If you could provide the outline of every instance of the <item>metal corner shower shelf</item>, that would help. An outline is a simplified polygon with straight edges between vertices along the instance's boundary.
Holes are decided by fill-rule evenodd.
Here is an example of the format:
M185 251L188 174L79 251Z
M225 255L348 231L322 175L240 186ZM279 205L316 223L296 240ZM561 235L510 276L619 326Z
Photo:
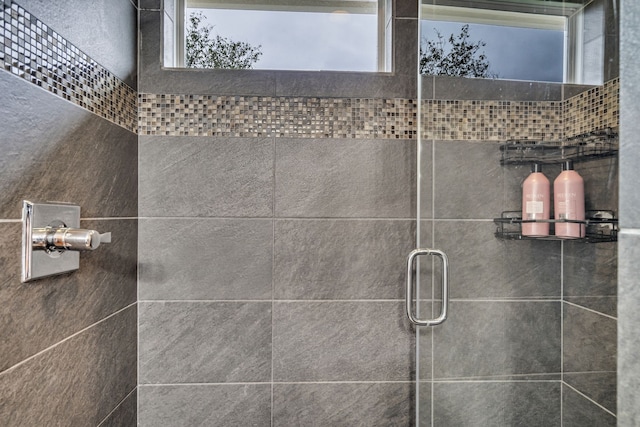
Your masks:
M592 210L586 212L586 220L522 220L522 211L506 211L502 213L500 218L493 219L497 226L495 234L497 238L508 240L567 240L591 243L616 242L618 231L618 220L615 216L615 212L607 210ZM566 160L581 162L614 156L618 155L618 134L617 129L608 128L574 136L561 141L540 141L524 139L506 141L500 145L501 157L500 165L524 165L536 162L543 164L558 164ZM522 223L543 222L550 223L552 228L557 223L565 222L585 224L586 234L584 238L572 239L561 238L553 235L553 228L549 236L541 237L522 236L521 231Z
M521 211L504 211L500 218L495 218L494 221L497 225L495 236L498 238L508 240L567 240L591 243L613 242L617 241L618 225L618 221L613 211L586 211L586 220L523 220ZM586 225L586 233L584 238L573 239L561 238L553 235L552 229L549 236L541 237L535 237L523 236L521 233L521 227L522 223L530 223L532 222L546 222L553 226L557 223L577 223Z
M525 139L509 140L500 145L502 165L522 165L534 162L545 164L557 164L570 159L575 162L579 162L618 155L618 133L616 129L608 128L602 130L574 136L560 141L546 141Z

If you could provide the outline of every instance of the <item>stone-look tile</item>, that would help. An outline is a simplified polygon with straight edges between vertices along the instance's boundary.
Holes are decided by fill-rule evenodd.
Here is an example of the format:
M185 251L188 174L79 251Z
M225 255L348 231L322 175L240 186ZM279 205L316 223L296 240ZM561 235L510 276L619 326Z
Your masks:
M273 323L273 357L274 381L408 381L413 378L415 333L406 320L403 303L391 301L387 302L276 302L274 306Z
M431 411L432 403L431 405L432 389L432 382L420 382L417 386L418 392L419 394L417 400L418 409L417 416L417 422L414 424L418 427L432 427L431 418Z
M432 338L434 329L433 327L420 327L416 339L416 346L418 350L416 353L416 377L420 380L430 380L432 377L432 368L433 342ZM434 310L441 310L441 304L433 301L421 301L415 305L415 315L420 319L427 319L436 317L439 314L433 314Z
M391 426L414 426L414 383L377 383L355 384L346 383L332 384L281 384L275 383L274 388L273 426L287 427L292 426Z
M557 373L561 369L560 302L477 302L451 301L449 317L443 325L434 329L434 378L466 378L480 376Z
M1 223L0 229L6 238L0 243L0 263L3 267L0 277L0 316L2 320L3 338L0 342L0 370L5 369L111 314L136 301L137 220L83 221L80 226L102 232L112 231L112 243L103 245L96 251L81 253L80 258L80 267L78 271L20 284L21 252L20 246L22 225L18 223Z
M120 402L116 408L107 417L104 421L97 426L99 427L133 427L137 426L137 389L134 389L124 400Z
M415 141L332 139L277 139L276 144L276 185L275 204L276 216L283 217L382 217L411 218L415 216L416 146Z
M435 218L498 218L503 210L503 171L500 165L500 152L498 144L491 142L435 141L434 180L434 193Z
M418 67L418 53L419 47L417 33L418 35L419 19L394 19L392 28L393 34L393 63L392 67L397 79L402 76L413 84L414 89L409 98L415 98L417 93L417 87L416 83Z
M81 108L48 93L40 88L3 71L0 75L0 116L4 117L0 146L5 154L0 159L0 217L19 219L21 215L20 207L23 199L39 202L49 200L72 202L81 205L82 217L137 216L137 156L136 135Z
M76 0L65 2L63 7L57 3L38 0L19 0L17 3L103 66L123 80L131 87L136 88L137 70L137 47L136 43L137 27L137 14L134 5L128 0L114 0L107 2L96 0Z
M433 141L421 139L418 153L419 157L419 186L416 191L419 191L419 212L418 214L420 219L431 219L433 215Z
M494 235L496 224L488 221L439 221L435 220L434 247L443 250L448 256L450 264L450 294L452 298L528 297L537 296L561 296L560 282L560 243L553 241L509 241L497 239Z
M139 2L138 4L140 9L145 10L161 10L163 7L163 0L138 0Z
M389 220L277 220L275 226L275 250L274 297L280 299L404 299L405 262L406 256L415 246L415 220Z
M139 246L139 300L251 299L271 299L272 273L273 220L198 219L141 219L140 223ZM158 245L158 239L171 243L167 245Z
M140 368L139 379L140 384L200 383L215 382L251 382L268 381L271 376L271 303L253 302L154 302L140 303L139 326Z
M136 307L132 306L78 334L16 367L0 374L0 416L3 426L40 426L51 425L80 426L98 425L136 385Z
M456 383L434 383L434 426L455 426L459 427L498 426L558 427L561 425L560 382L538 382Z
M267 384L248 384L244 385L228 384L209 384L201 385L139 386L139 405L138 426L159 427L224 426L252 426L259 427L271 425L271 386Z
M618 159L617 156L582 162L576 165L575 169L584 178L585 208L588 210L613 210L617 215L618 209Z
M140 187L139 210L141 216L230 216L263 217L272 215L273 193L273 141L268 138L230 138L141 136L139 148L139 182Z
M460 78L444 76L435 76L435 99L460 100L495 100L518 101L560 101L562 97L562 84L557 83L514 81L507 80Z
M564 307L563 332L563 368L564 372L616 371L616 320L566 303Z
M617 296L599 297L575 297L565 296L563 300L610 316L615 317L617 316L617 303L618 299Z
M567 84L563 84L563 100L567 100L567 99L578 95L582 93L592 89L597 86L589 85Z
M418 18L418 7L417 3L410 0L397 0L392 2L394 9L394 18ZM427 3L425 0L423 3Z
M302 96L325 97L349 97L384 98L388 97L409 98L415 97L416 89L415 78L406 74L358 72L326 71L319 72L314 71L280 71L273 72L276 83L275 96L287 96L298 97ZM254 70L253 73L265 70Z
M640 399L640 357L640 334L638 334L638 326L640 322L640 311L637 306L640 301L640 262L640 234L638 230L623 230L619 237L620 258L618 282L619 286L618 323L618 414L620 421L620 425L633 425L640 420L640 407L638 403ZM640 15L640 6L637 10L637 14Z
M616 418L582 396L566 385L562 386L562 423L563 427L614 427L617 425L623 426L630 425L635 425L635 423L625 424L617 424Z
M604 407L613 413L616 413L616 371L610 372L599 372L563 373L564 382Z
M569 241L564 243L563 259L564 291L564 296L610 296L617 296L617 262L618 254L616 242L610 243L587 244Z

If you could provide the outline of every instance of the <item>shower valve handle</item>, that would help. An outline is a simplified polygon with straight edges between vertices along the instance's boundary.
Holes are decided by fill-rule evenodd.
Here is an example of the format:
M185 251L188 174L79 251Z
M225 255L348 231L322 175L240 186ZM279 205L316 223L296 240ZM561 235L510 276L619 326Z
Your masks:
M111 232L103 233L102 234L95 230L71 228L63 227L50 226L43 228L34 228L32 234L33 250L61 251L84 251L97 249L101 243L111 243Z

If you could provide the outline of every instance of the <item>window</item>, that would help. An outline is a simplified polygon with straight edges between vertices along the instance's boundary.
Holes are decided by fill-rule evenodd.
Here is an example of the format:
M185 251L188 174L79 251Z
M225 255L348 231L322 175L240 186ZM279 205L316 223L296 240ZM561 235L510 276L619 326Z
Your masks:
M260 54L249 68L272 70L324 70L347 71L389 71L390 58L389 43L385 43L390 31L390 13L383 0L261 0L248 1L200 0L178 0L172 21L176 23L175 32L176 36L175 55L165 53L165 60L178 66L184 66L193 55L193 50L187 42L194 15L200 19L199 28L209 27L213 38L219 36L228 42L238 42ZM235 68L223 64L222 68Z
M484 54L488 70L485 77L502 79L591 84L601 84L603 63L603 23L602 2L594 1L585 7L581 4L565 3L543 2L534 0L524 2L508 0L502 2L479 1L476 5L468 7L421 5L421 45L423 53L428 51L427 42L440 39L447 41L453 35L459 35L463 26L468 25L468 42L479 46L478 54ZM449 4L470 4L453 0ZM452 49L446 41L446 48Z

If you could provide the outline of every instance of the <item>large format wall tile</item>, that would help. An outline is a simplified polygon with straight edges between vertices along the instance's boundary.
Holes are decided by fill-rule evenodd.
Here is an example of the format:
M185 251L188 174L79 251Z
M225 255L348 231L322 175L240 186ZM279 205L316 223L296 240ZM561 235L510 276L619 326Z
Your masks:
M560 302L482 302L452 301L449 316L445 323L434 330L434 378L461 378L524 374L558 373L561 367L560 324Z
M564 242L563 261L563 288L564 296L592 297L597 296L617 296L617 262L618 254L616 242L610 243L586 244L579 242L569 242Z
M416 145L414 141L334 139L276 139L276 196L275 208L277 217L385 217L406 218L415 217L415 181Z
M257 427L268 426L271 421L271 386L267 384L247 384L243 385L229 384L209 384L199 385L140 386L139 391L140 410L138 417L138 426L145 427L181 427L204 426L248 426Z
M401 302L276 302L274 306L273 325L273 341L274 381L407 381L413 378L414 362L413 358L415 341L413 329L409 326Z
M503 210L503 172L500 163L500 152L498 144L494 142L462 141L435 141L434 176L434 218L466 218L477 219L498 217Z
M405 257L414 248L415 232L415 220L390 221L378 220L359 221L355 220L278 220L275 229L275 298L282 299L399 299L404 297L403 285Z
M139 298L143 300L252 299L271 299L272 273L273 220L198 219L142 219L140 223L139 248Z
M110 413L97 427L133 427L137 426L137 387L122 401L118 405L111 414Z
M551 296L559 297L561 293L560 283L560 243L549 241L507 241L494 238L495 223L487 221L439 221L435 220L434 246L446 252L450 262L450 290L452 298L528 297Z
M615 427L616 425L625 426L631 426L636 424L617 424L615 417L580 395L570 387L562 385L562 423L563 427Z
M275 383L273 392L274 408L273 425L282 427L297 426L342 426L346 427L357 426L413 426L414 384L410 383L343 383L281 384Z
M616 413L616 370L609 372L584 372L572 373L564 372L563 375L564 382L604 407L613 413Z
M66 426L82 427L96 425L104 419L118 403L136 387L136 307L133 305L122 311L12 369L0 374L0 416L3 426L44 426L62 422Z
M616 320L569 304L564 305L563 334L564 372L616 371L616 332L617 324Z
M434 383L434 426L474 427L479 426L516 426L539 427L557 427L561 426L560 394L560 383L556 381L548 382L496 382L486 383L468 382Z
M139 165L140 185L139 211L141 216L189 216L194 217L217 216L264 217L272 215L273 193L273 143L271 138L230 138L141 136Z
M70 202L80 204L84 218L95 218L115 216L128 217L137 215L137 152L136 135L87 111L64 100L51 95L40 88L6 72L0 72L0 116L4 117L0 145L4 153L0 158L0 218L19 218L22 199L40 202L51 200Z
M153 302L140 304L139 333L140 358L139 363L139 384L163 383L253 382L268 381L271 377L271 303L253 302Z
M3 338L0 342L0 371L52 345L73 333L136 301L137 220L116 220L86 221L82 220L81 227L113 232L112 243L103 245L96 251L82 253L80 257L80 270L70 273L20 284L20 261L21 223L0 223L0 229L5 237L0 244L0 263L3 267L0 279L0 315L2 319Z

